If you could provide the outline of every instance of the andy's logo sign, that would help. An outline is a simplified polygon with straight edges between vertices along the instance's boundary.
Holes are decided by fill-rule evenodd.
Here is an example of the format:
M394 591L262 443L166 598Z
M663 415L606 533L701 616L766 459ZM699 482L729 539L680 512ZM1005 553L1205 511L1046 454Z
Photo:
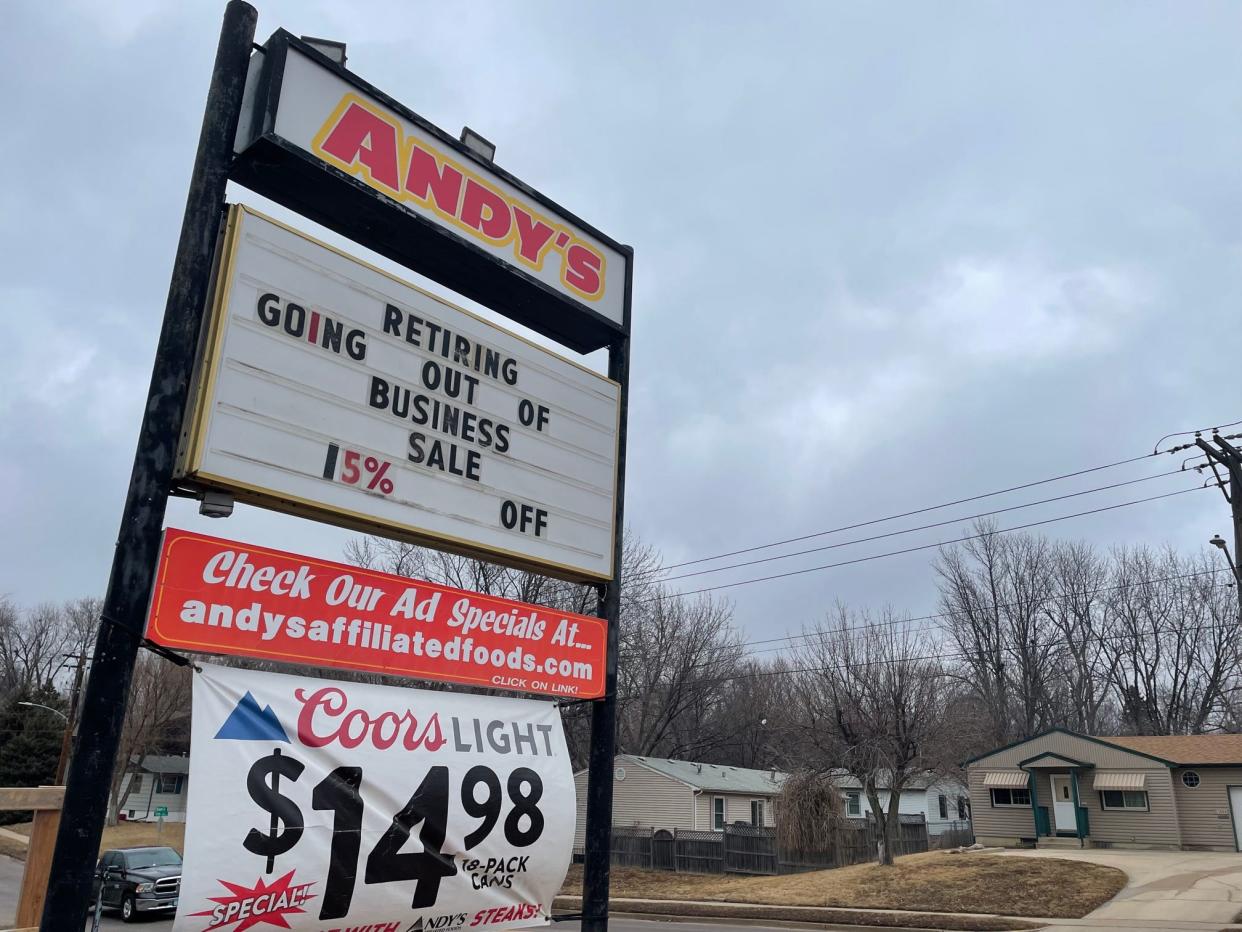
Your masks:
M473 238L493 246L511 246L516 261L540 272L550 253L556 253L561 283L576 295L591 302L603 297L606 284L606 258L594 247L576 238L573 233L537 213L530 205L502 191L434 147L405 134L399 121L353 93L346 94L312 140L312 151L327 162L363 180L368 185L394 199L420 205Z

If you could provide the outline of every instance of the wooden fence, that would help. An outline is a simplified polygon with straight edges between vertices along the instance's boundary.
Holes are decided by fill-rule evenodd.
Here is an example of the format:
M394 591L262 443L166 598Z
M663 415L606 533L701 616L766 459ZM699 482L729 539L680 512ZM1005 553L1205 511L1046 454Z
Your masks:
M612 861L613 865L693 873L733 873L763 875L788 874L863 863L876 859L878 832L872 819L849 820L833 837L826 836L822 848L810 851L790 852L779 850L774 829L740 824L729 825L719 832L683 830L657 830L647 827L614 827L612 838ZM894 841L894 856L929 851L929 838L925 821L922 815L902 815ZM575 862L582 862L582 849L575 849Z

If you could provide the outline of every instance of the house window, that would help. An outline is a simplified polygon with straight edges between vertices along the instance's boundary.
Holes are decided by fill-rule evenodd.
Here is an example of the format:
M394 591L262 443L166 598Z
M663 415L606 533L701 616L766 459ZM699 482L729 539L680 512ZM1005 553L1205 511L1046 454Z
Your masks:
M1100 792L1101 804L1102 809L1109 810L1136 810L1145 811L1149 809L1147 793L1143 791L1137 791L1106 790Z
M854 817L858 817L862 815L861 802L861 794L856 792L846 793L846 811L848 816Z
M938 799L939 811L939 818L943 821L948 819L948 806L947 797L944 795L939 795Z
M1194 788L1199 786L1201 781L1198 773L1193 771L1187 771L1182 774L1181 780L1186 788Z
M991 788L991 801L993 807L1027 806L1031 805L1030 793L1028 788Z
M751 800L751 826L760 827L764 825L764 802L761 800Z
M968 818L967 813L967 802L966 798L962 796L957 796L957 816L958 820L965 820Z
M155 792L162 794L170 794L179 795L182 791L183 781L184 777L180 774L170 774L160 773L157 777Z
M134 773L131 777L130 788L130 792L135 793L142 791L144 775L141 773Z
M712 802L712 824L713 830L719 831L723 831L725 824L725 806L726 802L723 797L713 797Z

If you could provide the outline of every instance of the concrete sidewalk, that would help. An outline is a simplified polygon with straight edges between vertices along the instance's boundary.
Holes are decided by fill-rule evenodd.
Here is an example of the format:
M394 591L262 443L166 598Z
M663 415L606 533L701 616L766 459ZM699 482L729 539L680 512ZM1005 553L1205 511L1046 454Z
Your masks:
M805 906L743 903L728 901L650 899L630 897L621 898L611 897L609 901L610 911L620 913L662 915L672 918L687 915L687 907L695 910L717 908L756 913L759 920L764 920L762 914L777 910L793 913L804 913L810 916L827 912L847 914L870 915L878 914L899 916L909 919L912 926L916 926L918 917L947 917L976 920L983 919L997 919L1042 924L1061 921L1047 918L1006 916L986 913L962 913L826 906ZM556 905L577 908L582 897L561 895L556 898ZM648 912L657 908L666 909L664 913ZM1211 932L1222 929L1220 924L1214 924ZM693 916L698 919L709 917Z
M846 914L877 914L901 916L916 926L919 916L960 918L964 920L995 919L1031 923L1044 926L1046 930L1075 930L1079 932L1113 932L1126 929L1142 930L1146 932L1221 932L1225 930L1242 930L1242 924L1234 924L1229 921L1129 917L1123 918L1095 917L1099 910L1082 919L1070 919L1047 917L1013 916L991 913L971 913L903 910L830 906L802 906L740 903L720 901L654 899L627 897L610 899L610 911L626 914L628 906L632 915L666 916L671 919L686 913L680 907L699 909L718 907L756 913L758 921L763 919L762 913L777 909L790 912L806 912L809 916L827 911ZM581 897L561 895L556 898L558 905L578 907ZM647 912L658 907L665 908L666 912ZM708 918L694 915L695 919Z

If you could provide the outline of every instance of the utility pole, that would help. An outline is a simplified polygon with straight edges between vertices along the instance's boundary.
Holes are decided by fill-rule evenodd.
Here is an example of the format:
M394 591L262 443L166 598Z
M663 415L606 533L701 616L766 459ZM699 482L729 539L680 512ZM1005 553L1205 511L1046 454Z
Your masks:
M86 646L82 645L78 654L70 700L68 716L59 757L55 781L55 785L63 785L69 759L72 736L76 727L86 660Z
M1194 442L1206 455L1218 485L1231 508L1233 525L1234 553L1242 556L1242 451L1229 442L1238 435L1223 436L1214 431L1210 443L1197 433ZM1231 564L1235 578L1234 582L1239 604L1239 620L1242 621L1242 583L1235 565ZM1227 483L1222 474L1222 469L1227 476Z

